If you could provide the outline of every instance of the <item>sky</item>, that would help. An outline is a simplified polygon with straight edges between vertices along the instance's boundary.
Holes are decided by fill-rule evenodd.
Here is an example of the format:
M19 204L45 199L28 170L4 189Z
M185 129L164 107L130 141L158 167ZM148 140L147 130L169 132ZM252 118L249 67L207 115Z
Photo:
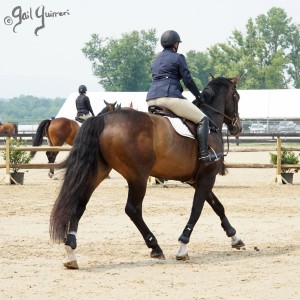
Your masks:
M90 92L103 91L92 71L92 64L83 54L81 50L90 39L92 34L96 33L103 37L120 39L123 33L143 30L156 29L158 39L164 31L171 29L176 30L180 35L182 42L178 52L185 54L190 50L203 51L214 44L227 41L235 29L245 32L245 26L250 18L254 19L261 14L265 14L273 7L281 7L292 18L292 22L300 25L300 0L217 0L213 1L193 0L182 1L176 0L154 0L146 2L139 0L111 0L107 1L91 0L20 0L0 1L0 36L1 40L0 53L0 99L7 99L24 95L30 95L49 98L68 97L72 92L76 92L80 84L85 84ZM158 41L157 52L161 49Z

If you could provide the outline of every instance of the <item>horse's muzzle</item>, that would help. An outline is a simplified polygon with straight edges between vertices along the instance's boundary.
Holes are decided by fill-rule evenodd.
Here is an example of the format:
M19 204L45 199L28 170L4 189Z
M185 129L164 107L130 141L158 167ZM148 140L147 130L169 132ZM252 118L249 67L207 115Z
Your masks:
M228 125L228 128L230 135L237 137L239 136L242 131L243 127L239 117L238 117L234 119L230 125Z

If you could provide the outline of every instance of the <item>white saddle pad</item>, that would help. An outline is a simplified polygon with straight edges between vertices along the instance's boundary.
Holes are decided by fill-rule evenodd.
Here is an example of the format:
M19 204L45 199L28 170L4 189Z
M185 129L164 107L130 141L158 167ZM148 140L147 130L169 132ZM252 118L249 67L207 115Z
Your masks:
M185 124L178 118L173 118L165 116L169 119L169 120L176 132L181 135L187 137L194 139L195 139L194 137L189 130Z

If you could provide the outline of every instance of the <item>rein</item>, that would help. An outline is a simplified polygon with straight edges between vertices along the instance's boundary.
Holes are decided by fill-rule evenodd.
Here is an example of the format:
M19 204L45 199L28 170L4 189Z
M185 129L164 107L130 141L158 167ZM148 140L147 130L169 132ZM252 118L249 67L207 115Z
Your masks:
M236 94L235 93L236 89L234 88L232 96L232 99L234 103L234 117L232 118L230 117L226 114L216 109L209 105L204 102L202 105L205 106L215 112L222 115L230 121L231 121L232 125L235 126L238 116L238 105L236 100L235 99ZM229 136L228 131L227 129L226 135L227 149L227 153L223 155L226 156L227 156L229 152Z
M234 87L232 97L234 104L234 117L232 118L227 115L228 114L223 113L220 111L207 104L204 102L201 104L216 112L222 115L226 118L231 121L234 126L234 124L237 118L238 114L238 110L237 101L235 99L236 94L235 93L236 89Z

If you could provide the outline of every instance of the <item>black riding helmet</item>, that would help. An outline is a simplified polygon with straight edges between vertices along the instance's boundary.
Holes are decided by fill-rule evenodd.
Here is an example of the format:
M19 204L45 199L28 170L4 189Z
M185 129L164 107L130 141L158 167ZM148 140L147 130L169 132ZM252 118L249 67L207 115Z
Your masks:
M78 90L80 94L81 93L86 93L87 91L87 89L85 85L80 85Z
M180 36L179 35L176 31L172 30L168 30L163 33L161 37L161 44L163 48L167 48L172 47L172 45L176 42L181 42Z

